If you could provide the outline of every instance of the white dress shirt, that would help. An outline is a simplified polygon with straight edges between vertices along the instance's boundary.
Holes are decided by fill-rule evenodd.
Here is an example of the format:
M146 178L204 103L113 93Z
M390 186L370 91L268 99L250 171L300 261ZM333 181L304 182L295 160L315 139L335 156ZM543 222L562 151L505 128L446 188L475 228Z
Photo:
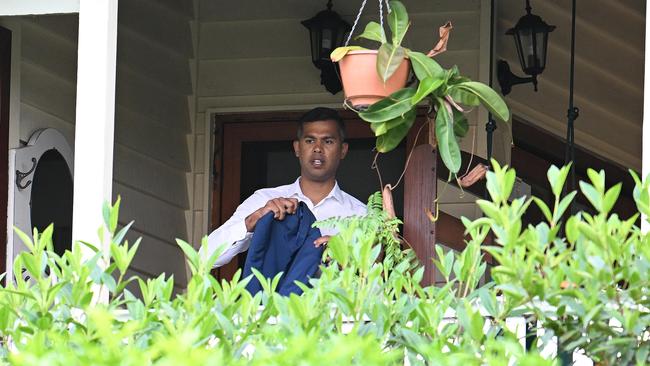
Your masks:
M221 243L233 243L216 261L212 267L218 267L230 262L234 256L248 249L253 233L247 232L245 224L245 218L266 204L269 200L280 197L287 198L295 198L305 203L314 215L317 220L324 220L335 216L342 217L366 214L366 205L340 189L337 182L329 194L315 206L310 199L302 193L298 178L294 183L273 188L260 189L239 205L232 217L208 236L207 254L202 252L201 255L211 256ZM323 236L336 234L336 230L323 228L321 232Z

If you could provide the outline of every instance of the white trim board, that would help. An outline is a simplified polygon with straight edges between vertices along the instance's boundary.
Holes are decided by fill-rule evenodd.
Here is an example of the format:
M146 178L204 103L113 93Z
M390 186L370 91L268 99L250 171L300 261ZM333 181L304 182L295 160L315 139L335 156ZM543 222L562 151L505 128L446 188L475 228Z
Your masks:
M2 0L0 3L0 16L10 16L33 15L72 13L79 13L80 0Z

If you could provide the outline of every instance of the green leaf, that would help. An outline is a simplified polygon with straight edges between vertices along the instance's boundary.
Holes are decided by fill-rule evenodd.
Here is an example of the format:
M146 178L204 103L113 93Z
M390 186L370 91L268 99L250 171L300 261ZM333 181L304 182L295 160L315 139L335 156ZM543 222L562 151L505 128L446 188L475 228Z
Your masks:
M20 228L14 226L14 231L18 236L26 247L28 248L30 252L33 252L35 249L34 245L30 237L25 233L19 229Z
M110 212L111 208L109 202L104 201L102 208L102 214L105 226L108 227L110 227ZM100 235L100 237L103 237L103 235Z
M375 136L379 136L382 135L386 133L391 129L396 127L404 123L404 119L400 117L396 118L396 119L389 121L377 123L371 123L370 126L372 131L374 132Z
M411 99L417 90L413 88L404 88L373 104L365 111L358 114L360 118L367 122L373 123L390 121L403 115L413 108L411 104Z
M560 169L554 165L551 165L547 172L547 178L551 186L553 193L555 197L559 197L561 193L567 178L570 168L571 164L568 164Z
M578 225L579 220L579 216L576 215L574 216L569 217L565 226L565 230L567 241L574 244L577 239L579 234Z
M479 291L479 297L481 301L481 304L486 311L491 316L496 318L498 316L497 307L497 302L494 293L489 291L485 288L481 288Z
M553 222L558 223L560 220L562 216L569 206L577 193L577 191L572 191L564 197L563 198L558 205L557 210L554 214L553 218Z
M359 46L345 46L343 47L339 47L334 50L330 55L330 59L334 62L337 62L341 60L348 52L356 50L366 50L366 48Z
M469 130L469 124L465 114L453 108L454 126L454 133L457 138L462 138L466 136Z
M126 258L126 261L129 266L131 263L139 247L141 240L141 238L138 238L133 245L128 251Z
M199 254L191 245L184 241L180 239L176 239L177 244L180 246L185 255L191 270L193 274L196 274L199 269L200 261Z
M382 43L387 43L385 32L381 25L371 20L366 26L362 34L361 34L355 38L360 38L369 39L367 40L376 41Z
M622 187L622 183L618 183L609 189L606 193L604 197L603 204L603 213L609 213L614 206L619 196Z
M120 244L128 231L133 224L134 222L133 220L130 222L125 226L114 236L113 241L114 243L119 244Z
M602 170L598 172L593 169L589 168L587 171L587 174L597 191L602 192L604 192L605 188L605 174L603 170Z
M388 23L392 33L392 41L393 45L398 46L400 45L408 29L410 24L407 11L403 4L399 1L390 1L391 10L388 16Z
M496 204L490 201L480 199L476 201L476 203L486 216L493 219L500 217L500 213L499 209Z
M594 186L580 180L579 185L583 194L589 201L593 207L602 212L602 203L601 196Z
M438 78L432 77L428 77L420 81L417 91L411 99L411 103L414 107L421 101L436 90L442 85L444 80Z
M54 228L53 222L46 227L46 228L41 234L39 240L40 247L52 252L54 252L52 237Z
M378 152L384 153L388 152L392 150L399 145L400 142L407 136L408 132L413 124L415 120L416 116L415 110L410 111L412 112L406 113L403 117L404 122L396 127L389 130L384 134L378 137L376 143L376 148Z
M478 97L482 105L488 109L495 117L502 121L507 122L511 116L507 106L503 100L495 91L485 84L478 82L471 81L457 84L458 88L471 92Z
M533 200L537 205L549 223L550 222L552 221L552 216L549 208L544 201L537 197L532 197Z
M442 160L451 173L455 174L459 171L461 163L461 155L459 146L454 134L453 120L451 115L451 111L446 102L439 98L437 99L438 109L436 116L435 123L436 139L438 143L438 148Z
M411 109L402 116L400 116L392 120L384 122L376 123L371 123L370 126L377 137L386 133L390 130L399 126L403 124L407 121L415 118L417 113L416 109Z
M119 212L120 205L121 201L121 197L118 195L117 199L114 205L113 205L110 210L109 221L108 229L109 228L111 234L115 233L115 231L117 227Z
M451 86L448 90L448 95L456 102L463 105L470 106L476 106L480 105L480 101L478 97L474 94L464 89L459 88Z
M377 58L377 72L383 82L386 82L393 74L404 60L406 54L404 48L398 45L396 46L388 43L384 43L379 47Z
M419 80L423 80L428 77L432 77L437 78L444 79L445 75L445 71L436 61L422 53L408 50L407 53L416 76Z

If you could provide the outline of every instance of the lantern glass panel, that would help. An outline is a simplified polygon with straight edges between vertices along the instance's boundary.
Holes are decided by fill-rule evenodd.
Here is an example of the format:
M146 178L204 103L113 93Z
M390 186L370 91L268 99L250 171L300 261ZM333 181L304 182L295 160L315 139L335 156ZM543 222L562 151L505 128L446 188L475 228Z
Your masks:
M529 70L535 65L534 58L535 51L534 48L533 38L531 29L522 29L518 31L522 54L520 55L520 59L523 59L522 67L527 74L529 74Z
M333 39L333 31L327 28L322 30L322 37L320 53L320 58L322 59L328 56L332 49Z
M310 30L311 50L312 61L315 65L318 60L319 53L320 47L320 31L315 29L311 29L313 30Z
M513 36L515 40L515 44L518 58L519 58L519 62L522 67L522 69L524 69L525 61L525 51L522 47L522 41L519 32L515 32L514 31Z
M546 61L547 48L548 34L547 32L540 32L536 34L537 53L539 60L539 68L538 72L540 73L544 70Z

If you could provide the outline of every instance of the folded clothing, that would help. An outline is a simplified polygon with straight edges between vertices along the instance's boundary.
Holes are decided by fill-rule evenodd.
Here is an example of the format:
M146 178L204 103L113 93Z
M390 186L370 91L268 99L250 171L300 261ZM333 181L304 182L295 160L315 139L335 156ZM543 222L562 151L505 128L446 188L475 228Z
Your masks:
M324 248L314 246L314 241L321 236L320 230L311 226L316 220L313 214L304 203L300 202L294 214L286 215L282 221L274 219L274 213L270 212L259 219L256 225L248 252L243 273L244 277L251 275L253 267L261 272L265 278L274 278L278 273L283 272L276 290L280 294L286 296L292 293L302 294L302 290L294 281L308 284L308 280L316 275L320 264ZM252 295L262 290L261 284L254 275L246 288Z

